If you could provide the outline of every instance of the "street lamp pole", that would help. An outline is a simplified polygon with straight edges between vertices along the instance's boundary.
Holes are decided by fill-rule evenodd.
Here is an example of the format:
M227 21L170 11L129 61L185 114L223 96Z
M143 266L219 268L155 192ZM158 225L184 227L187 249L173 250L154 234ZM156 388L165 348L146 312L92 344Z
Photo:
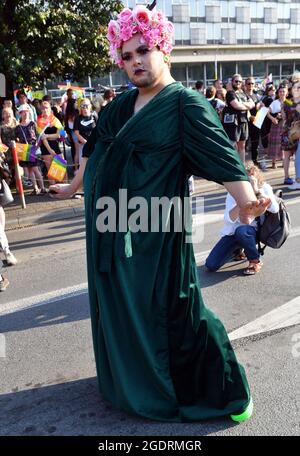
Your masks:
M223 36L218 42L216 49L215 55L214 70L214 79L217 80L218 78L218 56L219 46L224 43L225 39Z

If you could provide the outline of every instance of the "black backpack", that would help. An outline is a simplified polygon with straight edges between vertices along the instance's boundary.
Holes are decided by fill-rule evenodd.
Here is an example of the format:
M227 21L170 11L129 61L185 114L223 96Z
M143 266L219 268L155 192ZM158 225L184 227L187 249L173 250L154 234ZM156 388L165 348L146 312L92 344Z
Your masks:
M261 224L261 217L257 218L257 231L258 251L263 256L266 246L276 249L280 248L286 240L290 232L291 228L291 223L290 216L286 208L286 206L282 198L282 192L283 191L279 190L275 193L275 197L279 205L279 211L275 214L267 211L265 212L263 221ZM265 244L263 248L261 244Z

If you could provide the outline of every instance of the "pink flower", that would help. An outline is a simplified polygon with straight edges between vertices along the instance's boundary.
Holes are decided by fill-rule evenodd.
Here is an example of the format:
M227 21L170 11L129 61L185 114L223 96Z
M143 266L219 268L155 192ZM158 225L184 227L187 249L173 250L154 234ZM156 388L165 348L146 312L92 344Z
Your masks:
M131 21L133 17L133 15L132 11L128 8L124 8L120 13L118 16L119 21L122 23L126 23Z
M174 31L174 26L172 22L168 21L165 24L165 30L166 30L168 34L173 35Z
M119 37L120 33L120 26L118 22L114 20L111 20L108 25L108 30L107 34L109 41L113 42L114 41Z
M139 29L141 26L144 30L149 24L151 19L151 12L144 6L140 5L135 8L133 12L135 18L139 26Z
M126 25L126 26L121 27L120 37L123 42L128 41L133 35L133 31L131 27Z
M168 21L165 15L160 11L150 11L144 6L140 5L135 7L132 12L129 8L124 8L118 16L118 20L113 20L109 22L107 37L110 43L110 54L113 59L120 67L124 67L124 63L121 57L121 48L124 42L128 41L135 33L141 33L140 43L146 43L151 50L154 46L159 46L162 51L166 54L169 54L173 48L172 43L172 38L174 31L174 27L172 23Z

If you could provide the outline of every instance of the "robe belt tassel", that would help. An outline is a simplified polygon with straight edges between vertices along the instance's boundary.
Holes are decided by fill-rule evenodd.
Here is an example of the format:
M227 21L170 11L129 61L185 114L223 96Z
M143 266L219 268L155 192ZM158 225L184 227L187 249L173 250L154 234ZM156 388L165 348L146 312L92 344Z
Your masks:
M105 168L108 172L102 176L101 196L109 196L113 198L116 204L116 213L118 218L119 208L119 189L125 188L128 189L128 167L132 158L135 147L134 144L121 141L117 139L113 143L109 150L106 159L107 164ZM99 239L97 252L98 260L97 262L99 271L110 273L112 264L114 244L115 246L116 233L108 231L104 233L98 233ZM126 258L128 255L126 248L126 240L125 233L121 233L123 240L123 247L119 253L118 251L118 256ZM119 223L117 223L117 228L118 230Z

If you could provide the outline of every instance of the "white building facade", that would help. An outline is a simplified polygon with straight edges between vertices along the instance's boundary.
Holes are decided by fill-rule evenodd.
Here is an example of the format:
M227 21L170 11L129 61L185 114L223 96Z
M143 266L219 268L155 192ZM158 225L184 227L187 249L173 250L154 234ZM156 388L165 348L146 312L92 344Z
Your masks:
M162 9L175 26L175 45L172 55L172 73L175 79L180 81L187 86L193 85L196 80L203 80L206 86L217 78L226 80L235 73L241 73L243 77L252 76L261 80L271 73L275 82L291 75L296 70L300 70L300 0L281 0L275 1L253 0L157 0L157 8ZM111 83L118 84L126 81L120 72L113 72ZM144 1L124 0L126 6L132 7L138 4L146 4L152 0Z

